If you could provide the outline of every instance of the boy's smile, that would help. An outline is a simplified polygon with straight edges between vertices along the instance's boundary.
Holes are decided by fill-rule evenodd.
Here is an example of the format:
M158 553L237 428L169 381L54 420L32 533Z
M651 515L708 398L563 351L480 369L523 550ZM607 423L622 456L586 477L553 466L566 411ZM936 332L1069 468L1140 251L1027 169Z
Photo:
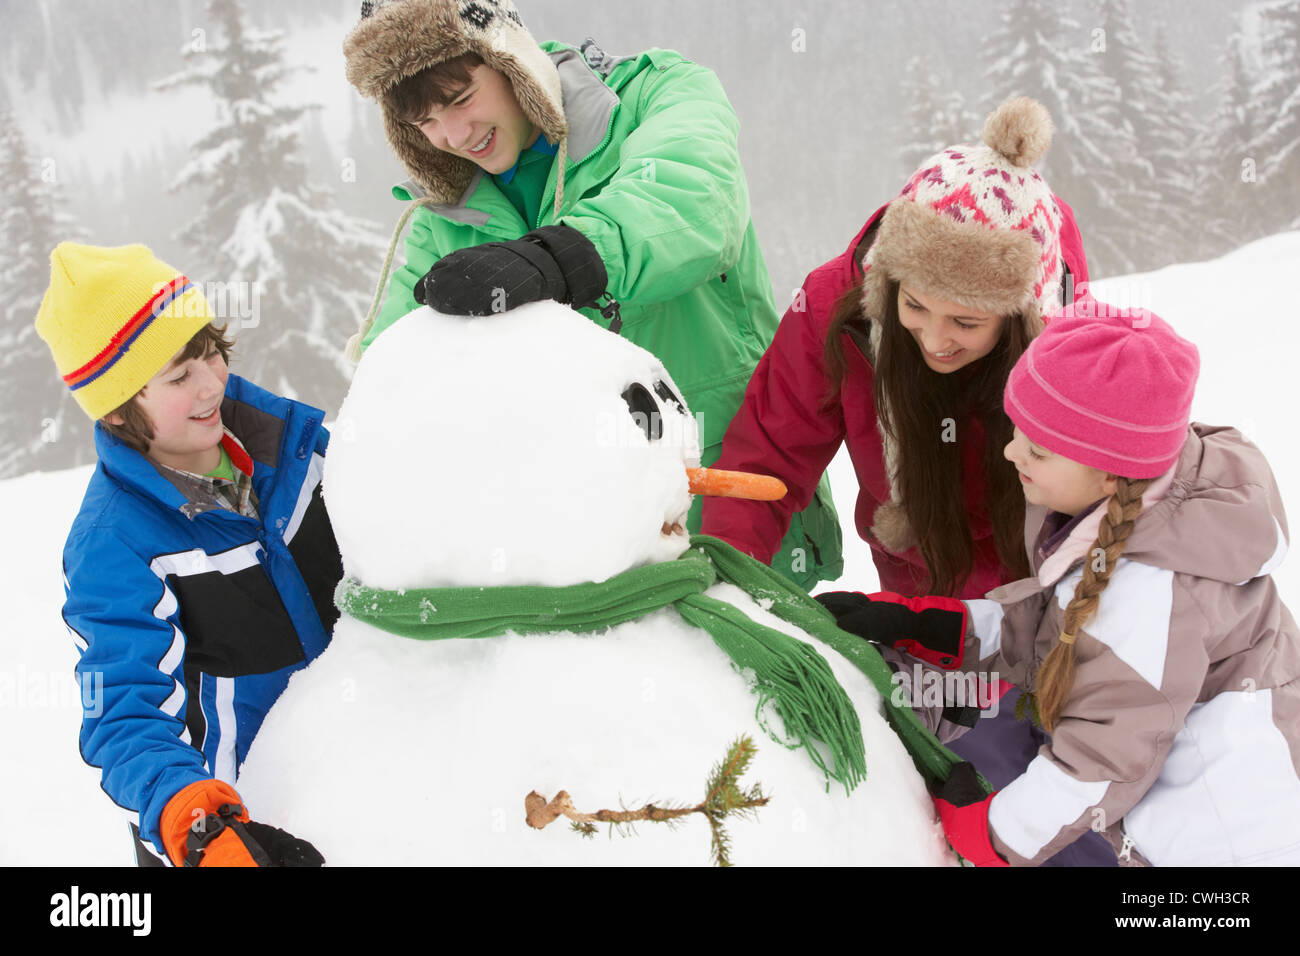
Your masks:
M472 69L470 83L445 106L431 108L415 124L435 148L467 158L492 174L503 173L515 165L521 151L532 145L540 133L520 108L509 79L503 74L481 63Z
M177 363L180 353L139 392L135 400L152 425L153 435L145 456L159 464L197 474L204 474L217 466L221 460L220 445L224 432L220 409L228 376L228 368L220 353L215 348L205 357Z

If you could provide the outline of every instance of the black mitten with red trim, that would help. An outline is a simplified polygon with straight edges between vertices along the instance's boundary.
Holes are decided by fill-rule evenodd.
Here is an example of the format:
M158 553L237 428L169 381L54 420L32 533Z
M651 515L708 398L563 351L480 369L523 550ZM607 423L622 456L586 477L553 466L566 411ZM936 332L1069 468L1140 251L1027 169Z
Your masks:
M959 599L941 596L925 596L909 598L893 592L877 592L869 595L858 592L827 592L814 597L835 616L839 628L874 642L893 647L936 667L951 670L961 667L967 623L967 606Z

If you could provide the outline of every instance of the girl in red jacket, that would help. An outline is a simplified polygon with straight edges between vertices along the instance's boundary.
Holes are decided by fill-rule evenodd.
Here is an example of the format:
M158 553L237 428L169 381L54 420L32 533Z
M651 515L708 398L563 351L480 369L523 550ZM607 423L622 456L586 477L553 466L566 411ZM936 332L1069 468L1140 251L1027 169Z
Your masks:
M1012 429L1001 408L1001 395L1010 370L1042 324L1041 316L1087 282L1086 264L1072 213L1029 166L1045 152L1051 137L1051 121L1041 104L1022 98L1007 101L986 122L983 145L949 147L921 165L896 199L874 214L846 252L810 273L749 383L743 405L729 427L717 467L776 475L790 491L782 501L764 503L717 498L704 502L703 530L770 564L793 514L806 506L840 443L847 441L859 485L854 524L871 548L882 588L905 594L947 594L973 597L1029 573L1023 536L1024 500L1015 470L1001 455Z
M776 475L790 491L777 503L711 498L704 502L702 530L770 564L794 514L809 504L820 477L843 442L847 442L859 488L854 515L857 532L870 546L882 589L907 595L942 594L971 599L1028 574L1024 497L1016 470L1002 455L1013 429L1002 408L1002 393L1012 367L1042 326L1042 316L1086 291L1087 267L1073 214L1031 167L1048 149L1052 127L1045 108L1023 97L1005 102L986 122L982 144L951 146L922 163L897 198L872 216L845 253L810 273L749 382L743 405L727 430L717 468ZM1018 776L1042 742L1027 724L1013 722L1011 698L1003 700L1005 717L982 721L956 747L993 782Z

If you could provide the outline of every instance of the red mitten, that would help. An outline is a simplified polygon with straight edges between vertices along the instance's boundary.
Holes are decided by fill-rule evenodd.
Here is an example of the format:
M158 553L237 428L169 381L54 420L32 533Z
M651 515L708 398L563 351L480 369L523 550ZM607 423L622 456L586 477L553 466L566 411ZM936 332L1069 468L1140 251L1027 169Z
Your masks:
M1010 865L994 849L989 832L988 813L994 793L985 793L972 764L964 762L954 766L948 778L932 798L949 844L962 857L978 867L1005 867Z

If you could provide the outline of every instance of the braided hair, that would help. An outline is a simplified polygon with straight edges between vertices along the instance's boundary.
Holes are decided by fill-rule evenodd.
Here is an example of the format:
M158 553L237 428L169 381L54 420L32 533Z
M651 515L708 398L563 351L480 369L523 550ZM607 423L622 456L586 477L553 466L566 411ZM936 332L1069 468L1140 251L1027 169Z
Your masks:
M1131 479L1119 477L1115 493L1108 500L1096 539L1089 551L1090 555L1105 552L1099 569L1095 560L1085 561L1082 578L1076 587L1074 596L1065 609L1062 633L1038 673L1032 702L1043 730L1052 733L1073 686L1075 667L1075 641L1080 628L1096 613L1101 593L1108 584L1129 536L1142 509L1143 494L1154 479Z

